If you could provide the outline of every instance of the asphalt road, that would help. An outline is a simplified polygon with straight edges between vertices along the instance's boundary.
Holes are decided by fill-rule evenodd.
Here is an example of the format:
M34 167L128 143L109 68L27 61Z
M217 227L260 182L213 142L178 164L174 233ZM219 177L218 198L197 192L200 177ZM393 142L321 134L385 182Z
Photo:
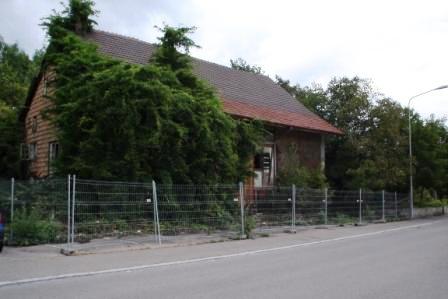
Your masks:
M0 261L0 271L10 271L10 275L0 276L0 283L25 278L37 278L50 275L66 275L61 277L51 277L44 281L0 287L0 298L224 298L418 298L448 298L448 217L400 223L372 225L366 227L320 230L312 230L301 233L252 241L230 242L189 247L73 257L40 258L34 262L30 258L30 270L26 272L26 266L14 268L21 260L7 257ZM67 277L79 270L84 273L76 277ZM101 273L96 272L105 269L110 273Z

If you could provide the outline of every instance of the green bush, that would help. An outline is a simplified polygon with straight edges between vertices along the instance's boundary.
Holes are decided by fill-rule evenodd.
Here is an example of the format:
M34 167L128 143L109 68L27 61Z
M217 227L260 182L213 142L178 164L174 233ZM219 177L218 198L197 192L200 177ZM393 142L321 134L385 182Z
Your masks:
M433 207L440 207L447 206L448 204L448 199L428 199L424 201L417 201L415 202L415 206L420 208Z
M414 198L414 206L417 207L421 208L432 207L440 207L448 205L448 199L439 199L437 198L437 194L431 190L424 188L418 188L415 193Z
M221 205L217 203L213 203L209 208L208 215L206 216L216 219L215 223L213 223L216 228L219 229L227 229L231 227L231 226L235 221L234 217L232 216L231 212L226 209Z
M350 224L355 222L353 218L353 217L350 216L345 214L339 213L337 213L335 219L334 217L334 222L337 224L341 225Z
M52 220L46 219L37 213L37 211L33 209L28 210L22 207L15 215L11 227L13 231L13 242L18 245L24 246L61 241L64 236L62 224L59 223Z
M325 174L319 169L311 169L306 167L301 164L299 157L299 153L297 144L293 143L288 148L284 156L285 160L284 166L280 169L277 178L276 183L280 185L289 185L294 184L300 188L322 188L327 186L327 180Z
M244 223L245 223L244 227L245 229L245 233L248 238L251 237L252 233L252 232L256 227L256 221L255 217L251 216L246 216L244 219Z

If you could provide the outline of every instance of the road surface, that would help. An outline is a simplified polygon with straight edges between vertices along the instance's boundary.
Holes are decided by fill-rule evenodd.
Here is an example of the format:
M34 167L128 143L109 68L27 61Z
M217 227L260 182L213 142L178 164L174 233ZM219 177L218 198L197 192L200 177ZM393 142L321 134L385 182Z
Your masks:
M252 240L209 244L198 246L133 251L72 257L54 256L45 254L17 255L12 248L0 257L0 298L221 298L382 298L448 298L448 217L443 217L397 223L378 224L361 227L353 227L307 230L299 233Z

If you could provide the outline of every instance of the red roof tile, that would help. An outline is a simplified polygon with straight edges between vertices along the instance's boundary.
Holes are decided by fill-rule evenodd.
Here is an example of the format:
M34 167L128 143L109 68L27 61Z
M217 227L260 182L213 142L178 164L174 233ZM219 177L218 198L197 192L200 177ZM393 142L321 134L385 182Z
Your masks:
M224 111L232 115L252 119L256 119L273 124L280 125L284 125L316 131L324 133L339 134L344 134L339 130L324 120L318 117L309 116L280 110L275 110L269 107L265 107L252 105L235 101L223 100Z

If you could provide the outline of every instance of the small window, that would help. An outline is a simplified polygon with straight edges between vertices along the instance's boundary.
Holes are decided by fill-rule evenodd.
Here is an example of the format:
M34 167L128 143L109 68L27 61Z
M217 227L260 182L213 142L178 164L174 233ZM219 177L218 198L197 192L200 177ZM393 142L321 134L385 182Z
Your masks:
M49 160L50 162L56 160L59 154L59 144L56 142L50 142L49 145Z
M31 130L32 128L32 133L36 133L37 131L38 122L37 121L37 116L34 116L32 119Z
M28 144L26 144L22 143L20 146L20 156L21 160L27 160L29 159L28 148Z
M53 162L58 158L59 152L59 144L56 142L51 142L49 143L48 160L48 169L49 175L52 175L54 172Z
M35 160L37 156L37 145L36 143L32 143L30 144L21 144L20 148L20 152L21 160Z
M37 157L37 145L36 143L33 143L29 144L29 154L30 160L35 160Z
M265 144L262 151L255 155L254 160L254 170L256 177L254 183L256 187L269 186L273 184L275 177L275 160L276 158L275 145L271 143L267 143L269 144Z
M43 95L46 96L48 91L48 81L46 76L44 73L43 78Z

